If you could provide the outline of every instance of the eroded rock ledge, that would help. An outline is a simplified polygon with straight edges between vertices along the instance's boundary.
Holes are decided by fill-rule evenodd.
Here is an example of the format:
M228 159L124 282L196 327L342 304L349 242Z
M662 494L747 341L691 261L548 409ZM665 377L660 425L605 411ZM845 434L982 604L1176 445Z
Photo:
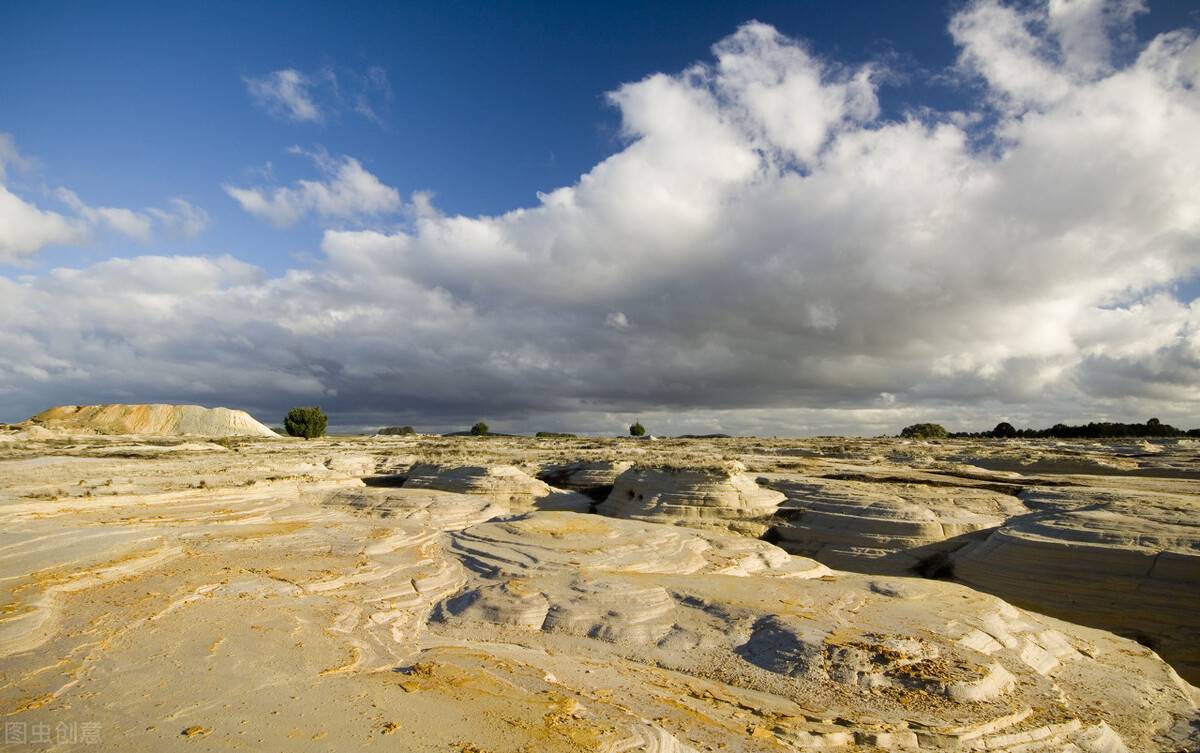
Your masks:
M556 489L511 465L471 466L455 466L419 463L408 469L404 489L432 489L465 494L482 496L515 512L535 510L564 510L587 513L592 501L577 492Z
M623 472L616 478L613 489L607 500L596 509L601 513L613 517L701 527L723 528L755 536L764 534L769 526L768 520L785 498L782 493L761 487L740 462L727 462L699 468L671 466L635 466Z
M1054 616L1116 631L1152 647L1188 677L1200 678L1200 523L1194 499L1144 492L1132 493L1100 489L1033 490L1021 496L1033 513L1010 519L987 538L963 548L952 557L953 575L960 581Z

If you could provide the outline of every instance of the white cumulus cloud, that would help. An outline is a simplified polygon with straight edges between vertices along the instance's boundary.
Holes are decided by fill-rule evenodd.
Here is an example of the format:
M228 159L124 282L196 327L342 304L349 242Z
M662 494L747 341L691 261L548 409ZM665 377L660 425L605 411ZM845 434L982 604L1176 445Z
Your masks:
M272 414L302 400L322 403L342 423L391 421L456 426L483 417L510 428L618 429L639 415L652 431L893 432L917 419L985 429L1000 419L1034 425L1107 416L1200 425L1200 305L1169 293L1200 269L1200 44L1191 32L1171 32L1129 50L1128 25L1137 4L1010 6L984 0L967 5L948 22L973 112L884 117L879 107L880 65L845 67L756 22L714 45L712 60L622 85L609 96L621 113L626 144L569 185L543 193L533 205L495 216L446 215L421 193L406 202L353 159L316 156L322 179L269 188L226 188L247 210L283 226L310 215L328 220L318 262L271 278L232 259L140 257L1 283L0 385L16 413L54 402L167 399L233 403ZM407 209L401 230L346 228L344 221L394 212ZM116 275L135 284L106 285Z
M88 236L88 229L85 223L53 211L43 210L19 197L0 184L0 264L16 264L47 246L75 244L85 241Z
M170 199L167 209L153 208L139 210L117 207L95 207L86 203L71 189L60 187L49 192L49 196L63 205L69 212L64 213L40 207L10 190L5 183L9 165L23 172L33 171L34 160L20 155L11 134L0 133L0 264L22 264L45 247L79 245L89 242L98 230L107 230L143 243L152 242L157 228L167 230L167 235L194 237L207 225L208 216L205 211L181 198Z
M169 200L167 209L152 208L146 211L172 233L185 238L193 238L199 235L207 226L209 222L209 215L205 210L181 198L177 197Z
M365 169L358 160L350 157L333 158L323 152L305 152L294 146L291 153L309 156L323 175L325 180L298 180L291 186L268 188L242 188L226 184L223 189L246 211L281 227L294 224L309 213L328 218L346 219L392 213L400 210L403 204L398 190L381 182L376 176Z

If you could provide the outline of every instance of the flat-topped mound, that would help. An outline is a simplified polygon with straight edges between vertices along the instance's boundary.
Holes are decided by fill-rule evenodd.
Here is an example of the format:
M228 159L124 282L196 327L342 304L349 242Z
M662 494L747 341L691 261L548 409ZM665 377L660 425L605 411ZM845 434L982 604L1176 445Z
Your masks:
M165 436L192 435L211 437L246 436L276 437L275 432L243 411L220 407L208 408L196 405L147 404L109 404L105 405L68 405L54 407L30 418L27 423L71 433L160 435Z

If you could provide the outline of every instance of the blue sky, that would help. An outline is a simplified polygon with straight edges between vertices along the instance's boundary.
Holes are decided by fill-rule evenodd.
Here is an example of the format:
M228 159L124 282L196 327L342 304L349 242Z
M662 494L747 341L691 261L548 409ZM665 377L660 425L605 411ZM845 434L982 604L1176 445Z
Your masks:
M439 206L450 213L493 214L535 202L535 193L568 184L619 147L619 114L604 101L604 93L653 72L678 70L706 56L710 45L750 18L809 39L817 50L858 63L873 54L900 55L903 68L939 70L952 63L954 54L940 5L781 3L594 4L518 3L361 4L344 7L321 3L98 4L80 3L10 5L0 28L0 117L23 151L42 161L41 180L68 185L89 202L118 206L148 206L176 193L204 207L213 219L207 233L190 243L176 245L178 252L229 251L277 273L295 263L292 255L314 252L311 226L282 234L245 215L220 188L270 164L281 181L303 176L307 165L286 153L292 144L357 155L373 172L404 191L433 190ZM297 123L270 116L252 103L242 80L286 67L312 74L331 70L349 98L372 66L386 70L392 98L370 92L382 123L370 122L346 106L320 123ZM126 252L119 241L47 252L39 260L42 267ZM949 102L957 93L916 79L887 92L886 105L904 108L915 92Z
M9 5L0 32L0 129L12 133L22 151L41 161L40 180L66 185L90 203L134 207L154 205L167 195L180 195L205 208L212 220L202 237L172 246L177 253L231 252L276 273L315 251L311 224L282 233L243 213L220 188L269 165L283 182L306 175L308 166L285 151L294 144L358 156L376 175L403 191L432 190L439 207L448 213L494 214L535 203L535 193L568 184L620 147L619 114L604 100L604 93L656 71L676 71L706 57L710 46L747 20L758 19L809 43L815 51L851 65L882 57L897 68L879 94L886 117L918 105L954 109L967 101L962 82L942 80L957 54L944 22L957 3L847 3L382 3L212 3L198 4L66 2ZM297 123L269 116L251 102L242 80L286 67L312 74L331 70L348 100L372 66L386 71L392 97L370 92L380 124L358 116L345 101L322 123ZM38 260L40 268L129 252L127 241L103 238L85 248L51 249ZM1188 3L1167 3L1136 19L1140 37L1196 21ZM333 104L325 90L317 101Z
M1053 108L1132 68L1157 37L1177 29L1193 34L1199 23L1193 3L1078 3L1100 9L1061 18L1041 4L946 3L404 4L94 4L11 4L0 11L0 127L20 157L4 174L6 188L28 205L69 217L92 210L71 207L58 190L67 187L87 208L127 208L154 221L152 233L119 232L93 218L89 232L0 262L0 275L35 287L59 267L87 270L99 262L156 256L236 259L253 267L260 285L300 272L330 275L329 247L338 239L417 238L415 192L429 191L439 220L484 220L520 207L541 208L539 193L580 186L580 177L653 141L656 125L629 127L643 105L614 102L607 95L659 73L681 81L690 65L714 67L713 48L755 19L808 57L779 65L814 65L823 84L835 88L855 71L869 71L871 113L845 116L855 129L880 134L909 120L955 124L978 160L1014 149L1005 127L1053 115ZM840 381L825 372L901 356L867 349L859 329L830 337L859 318L842 300L818 300L807 319L782 322L749 306L720 311L707 329L713 343L745 325L771 343L818 348L822 363L771 365L810 376L738 382L722 365L712 372L681 354L679 390L696 393L698 412L767 410L781 402L801 410L937 410L966 421L977 401L1035 419L1107 409L1129 378L1129 363L1098 375L1078 372L1122 350L1093 344L1081 323L1062 335L1076 345L1012 344L996 351L1013 368L1072 372L1055 385L1072 394L1044 407L953 343L916 331L892 389L881 375L847 391L828 390ZM432 274L437 258L392 250L388 270L426 291L447 290L451 300L526 334L487 357L549 364L588 354L526 352L552 341L578 341L572 332L541 332L513 312L488 311L487 296L514 293L492 281L497 269L484 261L468 279ZM311 209L284 227L239 205L229 188L273 191L301 180L326 181L347 158L399 197L394 208L372 212ZM601 416L628 410L678 412L657 388L597 384L560 364L548 421L569 424L580 411ZM1121 309L1168 291L1183 305L1198 294L1189 239L1146 276L1080 283L1084 306ZM630 302L598 292L588 301L608 330L653 334L657 346L681 348L696 333L665 308L667 301L712 290L712 280L689 285L684 281L645 292L653 305L634 321ZM41 353L47 364L30 383L0 374L14 412L78 392L79 399L115 399L136 389L79 364L92 377L77 383L55 369L76 357ZM1060 71L1068 89L1055 101L1034 99L1012 82L1009 55L1025 37L996 35L997 20L1014 18L1033 41L1034 58ZM254 95L254 85L284 70L302 76L317 116L302 120ZM344 398L349 387L306 373L316 385L312 399L344 405L347 417L424 416L411 394L373 412ZM1198 417L1191 399L1174 387L1187 380L1163 362L1146 379L1173 386L1130 397L1188 419ZM159 399L219 401L274 411L281 402L265 394L241 399L217 379L161 392ZM772 265L791 252L809 280L822 278L814 260L849 253L831 246L796 248L767 237L749 258ZM485 410L491 386L463 377L464 403L441 395L428 420L453 420ZM791 158L770 168L818 179L847 127L834 118L818 154ZM910 359L930 346L964 370L947 385L939 371L914 374ZM159 231L175 220L158 219L179 198L203 214L203 228L193 233ZM438 346L425 346L429 360L416 381L436 380L437 367L462 375L472 369ZM694 270L696 262L662 250L658 239L621 236L621 243L644 243L650 263ZM540 295L533 304L548 321L593 316ZM756 107L732 101L758 83L736 91L708 85L730 119ZM198 365L140 342L130 351L185 371ZM796 431L876 425L840 415L832 419L793 422ZM506 401L499 413L517 424L538 412L525 399ZM1178 337L1153 357L1189 347L1193 325L1180 313ZM1077 232L1113 239L1121 233L1092 226L1082 211ZM729 358L757 359L729 341L720 344ZM815 104L781 100L770 108L797 107L811 114ZM774 134L765 148L791 148L788 135ZM873 276L848 287L850 297L875 285ZM383 380L405 370L386 357ZM292 369L297 345L272 373ZM628 355L633 344L592 343ZM761 429L749 413L728 422ZM1103 54L1087 71L1072 60ZM33 326L28 341L56 340ZM563 257L594 253L564 245ZM523 382L552 378L536 369ZM397 303L400 322L415 314ZM900 249L914 261L926 252Z

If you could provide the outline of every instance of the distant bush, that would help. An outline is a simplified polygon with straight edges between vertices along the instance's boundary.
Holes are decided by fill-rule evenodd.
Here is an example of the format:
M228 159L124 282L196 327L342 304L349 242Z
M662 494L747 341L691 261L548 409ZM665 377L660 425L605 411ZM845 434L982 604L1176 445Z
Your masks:
M539 438L576 438L578 435L571 433L543 431L537 431L535 437Z
M473 425L470 430L471 435L476 436L486 436L490 433L488 425L484 422L480 421Z
M394 427L385 427L380 429L377 433L380 435L411 435L416 433L412 426L404 425L406 426Z
M639 437L644 436L646 432L645 428L641 425L640 422L636 422L629 427L629 434L634 437Z
M943 439L949 437L945 428L939 424L931 423L919 423L905 427L901 432L900 436L905 438L924 439Z
M1017 430L1009 422L1001 422L993 429L991 433L994 438L1015 438L1017 435Z
M297 407L290 410L285 418L284 429L289 436L302 437L306 439L319 437L325 434L328 418L326 414L318 407L314 406Z

